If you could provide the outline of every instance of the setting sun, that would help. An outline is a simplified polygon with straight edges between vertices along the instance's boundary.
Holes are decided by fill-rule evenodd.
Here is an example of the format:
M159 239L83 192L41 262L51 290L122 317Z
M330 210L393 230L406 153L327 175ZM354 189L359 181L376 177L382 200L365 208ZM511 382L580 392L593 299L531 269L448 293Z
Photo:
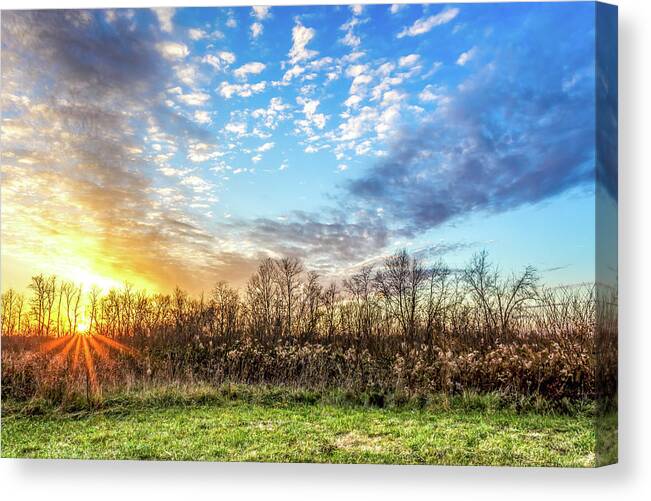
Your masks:
M83 319L78 323L77 328L77 332L80 333L84 333L88 332L90 326L89 322L85 319Z

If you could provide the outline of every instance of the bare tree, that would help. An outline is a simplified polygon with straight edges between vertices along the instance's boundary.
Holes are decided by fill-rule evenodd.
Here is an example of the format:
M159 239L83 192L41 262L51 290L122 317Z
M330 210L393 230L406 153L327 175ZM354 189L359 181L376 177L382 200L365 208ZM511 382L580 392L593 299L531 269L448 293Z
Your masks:
M403 334L408 337L413 337L417 330L417 315L422 287L427 277L427 270L418 259L409 257L405 249L385 259L384 268L376 274L375 280L389 312L398 320Z
M316 329L320 314L321 298L322 285L319 282L319 274L313 271L309 271L306 277L306 281L303 287L303 291L299 317L302 332L306 334L314 334Z
M211 293L211 298L214 314L214 318L220 337L229 334L233 334L236 329L237 321L239 310L239 296L236 290L225 282L221 281L216 284Z
M463 271L463 278L469 289L470 294L474 302L481 310L485 327L492 330L496 329L498 320L495 315L494 308L494 293L497 285L497 273L493 270L488 258L488 254L486 250L482 250L481 252L474 254L469 264Z
M373 275L373 266L363 266L348 279L344 280L343 284L345 289L350 295L356 307L354 317L355 327L355 331L365 336L371 335L372 331L374 305L373 304L373 297L376 291Z
M89 291L88 300L88 304L90 311L90 316L88 328L88 332L91 333L93 332L93 326L97 319L100 301L100 297L101 291L97 286L93 286Z
M292 318L295 313L293 309L296 301L296 294L301 284L300 277L303 271L303 265L298 259L291 257L287 258L283 258L275 262L276 270L275 277L279 288L284 310L284 314L286 327L285 331L287 335L292 335Z
M182 332L186 315L188 301L188 297L187 293L178 287L175 287L173 294L172 307L173 315L175 320L176 328L177 332Z
M2 335L13 335L15 331L15 315L14 308L15 310L16 293L13 289L9 289L1 295L2 309Z
M322 295L322 301L324 308L323 320L325 324L325 333L329 338L335 334L336 330L337 309L337 305L339 298L339 292L335 283L333 282L325 289Z
M29 287L32 291L32 297L30 302L32 315L34 316L37 327L37 333L39 336L45 334L45 322L48 297L48 282L42 274L31 277L31 282Z
M19 334L23 334L23 318L24 298L24 294L16 294L15 303L15 307L17 326L17 331Z
M520 275L513 274L507 279L501 279L497 268L488 261L488 253L484 250L474 256L462 274L474 301L481 309L487 331L494 340L496 332L502 335L507 334L514 312L526 302L536 297L538 277L533 267L527 266Z
M260 332L265 336L270 335L274 324L274 317L275 305L278 299L277 284L275 278L275 265L273 259L267 258L261 262L256 272L250 278L247 284L247 294L249 301L252 325L254 332Z
M62 283L59 287L57 310L57 317L56 321L57 327L57 336L61 336L61 311L63 292L64 288Z
M445 318L446 308L449 304L450 294L450 281L451 271L446 265L441 262L436 262L427 272L428 276L428 280L425 310L426 320L425 330L429 338L434 333L435 329L439 331L443 330L446 320Z
M61 286L65 300L66 309L67 329L67 333L76 334L78 323L81 292L81 286L77 286L71 282L63 282Z
M126 281L123 286L121 297L122 307L120 307L122 328L122 334L128 336L132 334L132 330L134 307L134 292L133 285Z
M46 282L45 309L46 318L45 329L45 335L49 336L51 331L52 323L52 314L55 300L56 292L56 276L50 276Z
M511 322L515 312L527 302L536 298L538 278L535 268L531 266L526 266L524 270L518 275L512 274L510 278L499 283L496 292L497 301L500 324L500 330L503 336L509 331Z

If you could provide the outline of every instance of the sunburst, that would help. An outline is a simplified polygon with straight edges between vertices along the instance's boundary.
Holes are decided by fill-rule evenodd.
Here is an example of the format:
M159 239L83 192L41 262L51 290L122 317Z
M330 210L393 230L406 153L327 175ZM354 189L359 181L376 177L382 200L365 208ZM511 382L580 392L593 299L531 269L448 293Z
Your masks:
M71 373L75 374L81 365L84 369L89 387L94 393L99 388L96 367L96 360L101 359L107 362L111 362L113 353L119 353L137 357L137 350L101 334L93 334L85 332L79 332L45 342L40 348L41 352L52 354L51 362L62 362L71 357Z

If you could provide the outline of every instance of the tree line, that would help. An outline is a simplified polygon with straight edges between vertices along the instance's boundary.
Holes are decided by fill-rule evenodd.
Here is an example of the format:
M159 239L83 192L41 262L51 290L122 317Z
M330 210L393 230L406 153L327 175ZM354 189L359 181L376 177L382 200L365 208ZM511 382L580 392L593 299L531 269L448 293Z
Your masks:
M469 335L478 336L481 343L491 343L517 330L527 318L531 307L546 305L548 314L558 301L549 290L541 286L536 270L529 266L517 274L503 275L489 259L486 250L475 254L463 269L453 269L442 262L428 263L402 250L386 258L377 266L364 266L339 282L324 283L319 274L309 270L297 258L264 259L241 291L220 280L208 294L192 297L177 286L170 294L141 292L128 284L103 294L96 286L84 294L81 286L52 276L37 275L31 278L28 297L11 289L2 294L2 331L4 335L60 336L82 332L98 333L114 337L141 335L148 336L160 331L181 333L186 332L224 336L247 335L271 341L291 337L332 337L342 335L364 338L392 335L411 340L430 339L450 330L459 336Z

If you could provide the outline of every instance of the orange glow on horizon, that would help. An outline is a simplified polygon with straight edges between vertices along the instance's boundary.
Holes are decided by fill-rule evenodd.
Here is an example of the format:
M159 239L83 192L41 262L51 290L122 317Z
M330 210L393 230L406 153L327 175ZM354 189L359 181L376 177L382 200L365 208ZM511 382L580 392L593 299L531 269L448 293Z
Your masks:
M2 291L12 288L23 292L27 292L31 277L42 273L45 276L55 275L59 281L69 282L81 287L85 295L95 287L104 295L112 289L122 289L126 282L138 289L154 292L162 292L161 287L147 280L134 275L128 276L124 275L120 276L113 272L105 270L88 263L89 259L80 255L76 257L77 264L70 263L66 260L60 261L48 257L46 267L41 266L43 259L35 260L35 265L27 267L24 263L25 259L30 262L29 256L23 256L19 265L15 263L11 256L5 255L3 249L2 264Z

